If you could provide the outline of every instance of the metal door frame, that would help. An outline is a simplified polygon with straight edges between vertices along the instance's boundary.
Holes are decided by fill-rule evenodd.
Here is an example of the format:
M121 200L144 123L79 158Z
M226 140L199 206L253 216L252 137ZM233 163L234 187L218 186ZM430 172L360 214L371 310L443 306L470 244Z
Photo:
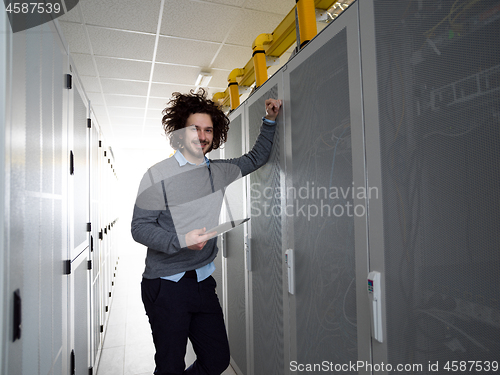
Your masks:
M380 188L378 199L369 200L369 213L368 220L369 234L368 238L369 244L369 271L377 271L381 273L382 320L384 341L381 343L375 340L371 340L371 349L373 353L373 364L387 363L388 354L387 350L387 335L385 282L384 227L383 217L382 176L381 147L379 115L376 46L375 33L374 0L359 2L360 40L363 65L361 78L363 87L363 109L365 121L365 136L368 141L365 145L366 151L366 177L370 185ZM387 374L386 371L379 374Z
M69 258L71 262L71 272L68 276L69 280L69 298L68 302L69 306L68 310L69 328L69 348L68 355L72 350L76 350L76 345L75 338L77 327L82 324L86 325L87 340L86 367L87 372L92 365L92 305L92 272L86 266L87 272L86 288L87 294L85 297L87 301L87 322L79 322L75 321L76 304L75 300L79 297L75 295L75 277L74 272L83 262L87 262L92 259L90 252L90 236L91 232L86 231L85 241L80 244L76 244L74 238L75 231L74 212L75 190L75 182L68 172L68 209L67 214L70 225L68 233L69 237ZM70 72L73 76L73 88L69 90L70 94L68 124L68 151L74 149L73 139L74 119L74 102L78 96L86 107L86 117L90 118L90 103L86 97L83 87L78 78L76 71L72 72L74 69L71 56L69 60L71 68ZM85 207L86 222L90 224L90 164L89 160L90 156L90 129L86 127L86 136L85 171L87 179L84 194L84 196L87 201Z
M241 369L231 355L230 364L238 375L244 374L248 375L250 374L249 369L250 365L248 360L249 342L249 332L248 327L249 323L248 309L249 295L248 291L249 289L247 257L244 257L245 285L245 317L246 321L245 325L246 341L245 345L246 353L247 368ZM229 314L228 281L228 277L227 273L228 269L227 259L228 257L227 242L224 235L222 240L223 244L223 258L222 262L223 270L222 274L223 282L224 314L228 336L231 334L228 322ZM247 120L246 111L246 103L244 102L230 113L228 117L232 120L240 115L241 121L241 155L245 154ZM243 194L242 198L244 202L246 194L246 185L243 181ZM224 147L221 151L221 158L227 158ZM226 214L226 209L222 218L225 222L229 219ZM246 216L246 205L243 203L243 212ZM244 224L244 238L246 238L246 224Z
M10 59L9 52L9 48L11 44L11 33L7 31L7 26L6 17L0 17L0 35L2 35L0 42L0 75L1 79L0 88L0 126L0 140L1 144L0 163L2 167L0 178L0 195L6 197L6 182L7 164L9 149L6 133L8 126L8 120L9 116L7 100L10 102L8 98L7 92L10 88L11 81L9 68L7 63ZM11 303L6 303L5 292L9 285L8 280L0 279L0 297L1 301L0 310L0 321L2 322L0 326L0 372L4 373L8 373L7 368L7 344L4 348L4 344L11 340L8 337L9 327L11 320L8 316ZM2 275L8 275L8 266L7 253L9 237L4 235L8 233L6 225L9 211L9 205L4 199L0 203L0 210L3 214L0 218L0 228L2 228L0 235L0 269Z

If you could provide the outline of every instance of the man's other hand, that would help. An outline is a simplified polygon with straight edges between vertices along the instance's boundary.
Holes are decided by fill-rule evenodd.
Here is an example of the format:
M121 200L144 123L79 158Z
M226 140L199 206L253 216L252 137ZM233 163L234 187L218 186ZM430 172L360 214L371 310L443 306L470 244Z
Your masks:
M282 102L281 100L271 99L267 99L265 102L266 116L265 116L268 120L275 121L278 115Z
M206 228L201 229L196 229L187 233L185 237L187 247L192 250L202 250L205 245L209 239L217 235L217 232L206 233Z

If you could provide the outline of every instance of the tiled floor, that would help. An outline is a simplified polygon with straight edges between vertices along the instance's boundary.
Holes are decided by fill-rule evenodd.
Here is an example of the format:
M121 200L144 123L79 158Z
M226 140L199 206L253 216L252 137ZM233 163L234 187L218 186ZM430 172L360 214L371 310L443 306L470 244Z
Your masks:
M155 367L154 362L154 350L149 323L143 307L140 295L140 288L141 276L144 266L145 248L135 243L127 241L126 245L120 245L119 258L113 290L113 298L109 314L109 320L100 361L96 375L151 375ZM195 355L189 344L185 362L188 366L194 361ZM236 375L233 369L229 368L221 375Z

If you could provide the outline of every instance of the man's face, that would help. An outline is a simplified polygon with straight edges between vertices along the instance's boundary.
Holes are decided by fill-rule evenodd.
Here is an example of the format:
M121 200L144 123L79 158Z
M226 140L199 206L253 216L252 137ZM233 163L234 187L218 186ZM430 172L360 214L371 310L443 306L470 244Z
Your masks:
M210 115L203 113L196 113L190 115L187 120L183 136L180 137L184 140L184 151L196 158L202 158L212 148L213 138L213 124ZM184 155L187 157L190 155Z

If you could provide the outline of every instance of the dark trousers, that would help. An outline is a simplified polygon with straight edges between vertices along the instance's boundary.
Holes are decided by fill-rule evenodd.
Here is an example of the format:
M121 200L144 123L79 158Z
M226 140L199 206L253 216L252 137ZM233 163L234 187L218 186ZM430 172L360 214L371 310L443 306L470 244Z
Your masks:
M183 374L196 375L219 375L228 367L230 359L229 348L222 310L215 289L216 283L212 276L200 282L193 278L185 277L177 282L161 279L143 279L141 285L143 302L151 326L154 344L156 349L155 360L156 366L155 375L178 375ZM186 370L184 360L188 337L192 344L197 360Z

